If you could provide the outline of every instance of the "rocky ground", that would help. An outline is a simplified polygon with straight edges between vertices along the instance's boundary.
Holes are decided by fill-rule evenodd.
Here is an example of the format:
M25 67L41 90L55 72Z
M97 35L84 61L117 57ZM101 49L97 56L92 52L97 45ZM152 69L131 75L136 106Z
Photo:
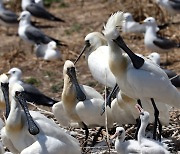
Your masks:
M60 23L42 20L33 18L32 20L37 21L39 25L51 26L51 28L43 28L42 31L49 35L61 40L69 46L67 47L60 47L62 55L62 60L50 61L47 62L36 58L31 46L23 41L21 41L17 34L17 27L10 28L9 30L2 26L0 28L0 67L1 73L7 71L13 67L18 67L22 69L23 73L23 78L25 81L33 84L46 94L60 101L63 85L63 80L62 71L64 62L68 59L73 60L77 57L84 44L84 37L89 33L95 31L101 31L105 22L112 13L118 11L131 12L133 15L136 21L140 21L149 16L154 16L157 20L158 24L170 23L171 22L170 18L165 11L162 10L151 0L86 0L82 1L78 0L61 0L58 2L54 2L47 9L57 16L60 17L66 21L65 23ZM180 110L173 109L170 112L171 118L170 125L166 127L163 127L163 136L172 140L174 144L173 154L180 150ZM93 87L103 94L104 87L96 82L92 77L85 61L82 57L77 66L78 74L78 79L81 84L85 84ZM143 35L127 34L122 34L125 41L134 52L147 55L151 52L144 48ZM178 42L180 42L180 24L171 24L159 33ZM86 153L109 153L109 148L112 154L113 152L113 147L108 148L105 141L105 131L99 139L100 143L95 147L85 149ZM176 49L169 54L169 58L170 64L166 67L173 70L177 73L180 73L180 58L179 49ZM82 129L65 128L66 130L70 130L80 141L82 141L84 133ZM19 13L19 0L17 0L6 6L11 8ZM127 132L130 136L133 136L135 126L125 125ZM93 129L90 131L92 135L98 130ZM172 21L177 22L179 18L176 16ZM51 111L51 109L40 106L40 108ZM165 55L162 54L162 62L165 61ZM91 139L89 139L89 144L91 143ZM49 118L53 118L51 115Z

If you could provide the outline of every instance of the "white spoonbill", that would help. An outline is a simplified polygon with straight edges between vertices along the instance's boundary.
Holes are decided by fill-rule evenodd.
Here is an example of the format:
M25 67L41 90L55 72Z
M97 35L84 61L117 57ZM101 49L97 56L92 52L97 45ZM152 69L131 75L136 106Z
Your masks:
M104 101L103 97L94 89L88 86L83 85L79 85L76 78L75 66L74 65L72 61L67 60L64 65L63 71L64 81L64 85L61 100L63 103L64 109L67 114L68 117L73 121L79 123L80 126L85 128L86 130L86 140L88 131L87 127L105 126L105 115L101 116L100 114L101 110L101 106L103 105ZM107 111L108 115L108 127L111 128L113 124L113 121L110 110Z
M32 102L37 104L40 105L51 106L56 103L59 102L45 95L36 88L33 85L29 84L26 83L21 80L22 75L22 71L18 68L14 67L15 68L11 68L8 72L7 75L10 75L9 80L9 84L12 85L15 83L17 83L21 84L22 87L23 85L24 90L26 93L26 98L28 102Z
M120 126L123 124L136 124L136 120L138 119L139 115L137 112L136 108L133 106L135 106L137 102L136 99L133 99L124 94L121 90L120 90L117 95L115 99L111 102L111 109L113 118L116 123ZM164 103L158 103L159 114L160 122L164 125L169 125L169 113L170 107L167 105L162 104ZM150 117L150 122L153 123L154 121L154 115L153 117L154 110L151 104L150 104L143 102L142 101L143 107L143 108L149 112L151 116Z
M148 112L143 110L138 104L137 107L139 110L140 114L141 124L140 128L138 132L138 140L141 150L142 154L170 154L170 152L166 150L164 146L163 147L163 143L156 141L152 139L146 138L145 135L145 130L149 122L149 114Z
M91 32L93 33L89 33L85 38L85 45L79 56L74 63L76 64L76 63L82 55L84 52L85 54L85 58L88 64L88 66L92 75L95 80L102 84L112 88L115 86L116 82L115 78L111 71L110 70L108 62L108 54L109 56L107 42L105 38L101 33L97 32Z
M180 48L180 44L177 43L173 41L163 37L157 35L156 32L156 27L157 27L155 19L153 17L149 17L144 20L144 25L146 26L146 30L144 38L144 43L146 47L147 48L153 52L166 53L166 60L169 60L167 59L168 57L168 53L170 50L171 52L173 48Z
M111 137L111 139L116 138L115 144L115 148L118 153L119 154L141 154L141 148L138 142L139 141L133 140L129 140L125 141L125 131L123 127L117 127L116 130L115 134Z
M139 102L141 101L145 103L141 104L144 106L147 103L152 103L155 111L155 128L157 125L157 121L160 124L158 117L159 116L159 112L157 108L155 103L161 102L175 107L180 108L180 94L178 90L170 82L168 77L164 71L160 67L144 57L140 57L133 53L126 45L119 34L117 27L121 27L124 20L122 12L117 12L109 18L104 28L103 32L108 42L109 50L109 66L116 79L118 85L122 91L124 93L128 96L135 99ZM122 51L119 46L128 54L128 56L124 55ZM154 133L154 138L156 138L156 133ZM121 20L119 20L120 18L121 16Z
M36 111L29 111L27 107L26 101L24 98L25 93L23 88L20 84L16 83L11 88L10 96L11 102L10 113L7 119L4 127L1 132L2 140L4 145L9 148L9 150L15 154L17 153L26 154L35 154L33 153L42 154L70 154L74 153L76 154L80 154L81 152L79 144L77 140L71 136L67 134L60 128L59 128L57 124L43 115ZM20 106L24 109L22 111Z

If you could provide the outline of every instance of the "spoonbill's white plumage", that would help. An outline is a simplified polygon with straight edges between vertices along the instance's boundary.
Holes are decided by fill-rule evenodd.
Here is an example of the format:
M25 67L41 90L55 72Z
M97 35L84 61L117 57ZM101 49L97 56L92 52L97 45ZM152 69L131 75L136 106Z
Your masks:
M139 66L134 66L133 62L131 62L130 58L122 53L122 51L114 40L118 38L119 37L119 33L116 27L110 25L116 25L113 23L118 21L115 21L121 17L116 18L118 17L116 16L122 16L122 19L119 24L121 26L123 18L122 12L117 12L117 13L111 16L108 21L105 27L104 33L107 39L109 48L109 65L112 72L115 76L118 84L123 93L127 94L128 96L132 98L146 100L145 102L149 101L148 98L154 98L157 102L161 102L179 108L180 106L179 99L180 101L180 94L178 91L170 82L167 75L165 73L160 67L144 57L143 57L142 66L136 69L137 68L134 68ZM138 57L140 56L134 55L136 58L140 58L141 61L142 59L142 58Z
M36 3L31 0L22 0L21 5L23 11L29 11L32 15L36 17L45 19L53 21L63 22L65 21L61 19L48 12L45 8Z
M27 11L23 11L20 15L19 19L20 19L18 31L18 33L21 39L23 39L23 40L28 42L32 44L46 44L52 41L54 41L59 45L61 45L60 41L46 35L40 30L37 28L31 25L31 21L30 23L31 18L31 14Z
M105 116L101 116L100 114L101 110L101 107L104 101L103 97L94 89L88 86L82 85L79 86L79 87L85 95L85 99L84 97L83 100L78 100L79 91L76 86L76 84L73 78L73 74L69 76L69 73L75 73L75 68L74 64L70 61L69 60L65 62L64 67L63 73L64 77L64 85L62 95L62 100L64 108L69 118L75 122L84 123L89 127L93 126L105 126ZM109 121L108 126L111 127L113 123L112 116L111 118L111 113L109 110L108 119Z
M56 154L58 153L63 154L67 153L70 154L74 153L76 154L80 154L81 152L78 141L74 138L67 134L60 128L58 126L55 122L47 118L43 115L38 112L31 110L29 114L24 97L24 91L23 87L19 84L15 83L11 89L10 96L11 102L11 106L10 113L6 121L5 127L2 129L1 134L3 143L10 151L14 153L29 154L37 153L38 154ZM24 110L23 112L20 107L20 103Z
M180 44L177 43L173 41L163 37L157 35L156 32L156 28L157 26L154 18L153 17L149 17L144 20L144 24L146 27L146 31L144 37L144 43L146 47L147 48L153 52L166 53L167 53L173 49L174 48L179 48L180 46Z
M26 82L23 82L21 78L22 78L22 71L18 68L14 67L9 70L7 74L10 75L9 80L9 84L12 85L15 83L19 83L22 87L23 85L24 90L26 93L26 98L28 102L33 102L40 105L51 106L56 103L59 102L47 96L41 92L36 88L33 85L25 83Z
M147 111L143 111L139 105L138 108L140 110L140 114L141 124L140 128L138 132L138 142L139 142L142 154L169 154L170 152L166 150L162 143L145 137L145 130L149 122L149 113Z
M170 105L175 107L180 108L180 94L178 90L170 82L168 77L164 71L156 64L149 60L144 57L140 57L133 53L126 45L119 34L117 27L119 26L121 27L124 20L122 12L117 12L108 19L107 23L104 27L104 31L103 32L108 42L109 50L109 65L112 72L116 78L117 83L124 94L139 101L145 102L142 105L144 106L151 102L153 105L155 112L155 124L157 127L158 115L158 111L155 105L160 105L159 102ZM129 56L124 55L122 51L119 47L120 46Z
M158 4L166 9L169 13L173 14L177 14L180 13L180 1L178 0L156 0L157 4Z
M109 68L108 61L108 54L109 56L107 42L105 38L101 33L97 32L91 32L93 33L89 33L85 38L85 46L80 55L76 61L80 58L83 52L85 53L85 58L88 64L88 66L92 75L94 79L100 83L109 87L114 87L116 83L114 75L112 73Z
M123 124L136 124L136 120L138 119L139 115L137 112L136 108L134 107L137 103L136 99L131 98L126 95L120 90L120 91L117 95L115 99L111 102L111 109L113 118L116 123L120 126ZM169 123L169 113L170 107L167 105L163 105L165 104L161 103L158 102L159 116L160 120L163 125L168 125ZM143 106L143 108L149 112L150 114L150 122L153 123L154 121L154 110L151 104L145 103L147 102L142 102Z
M52 41L47 44L43 44L39 45L41 44L35 46L35 52L37 57L39 58L43 58L45 60L52 60L59 59L61 58L61 54L59 50L57 50L57 46L55 41Z
M115 146L115 148L118 153L119 154L141 154L141 148L138 142L139 141L133 140L129 140L125 141L125 131L123 127L117 127L116 130L115 134L111 137L112 139L116 137Z

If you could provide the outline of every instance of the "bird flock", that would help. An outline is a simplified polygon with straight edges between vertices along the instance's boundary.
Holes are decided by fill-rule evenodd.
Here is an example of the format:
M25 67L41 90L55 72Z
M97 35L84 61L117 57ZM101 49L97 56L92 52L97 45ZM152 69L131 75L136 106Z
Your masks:
M168 126L170 121L169 111L173 108L180 109L180 93L178 89L180 86L180 79L178 74L161 66L160 57L161 52L166 54L166 65L169 65L168 53L176 48L180 48L180 43L158 35L162 27L158 25L155 18L149 16L141 23L135 21L132 14L127 11L116 10L118 11L111 14L104 25L103 29L100 33L95 29L87 34L84 39L84 46L75 59L67 59L64 61L63 74L63 89L59 100L51 98L32 85L27 83L22 80L22 69L15 67L11 68L0 75L0 107L3 117L0 121L1 136L0 149L0 153L25 154L76 154L87 153L86 149L96 146L97 142L102 130L106 129L107 140L106 141L106 146L113 149L120 154L169 154L170 150L169 145L164 141L162 136L163 126ZM21 0L21 5L22 11L19 15L5 8L2 0L0 0L0 24L10 27L14 26L18 27L18 35L23 42L32 45L35 56L45 61L62 60L61 52L56 47L63 46L68 47L68 44L61 41L46 34L37 27L31 20L31 16L54 22L68 22L58 17L47 11L42 0ZM106 91L104 95L93 87L84 84L79 80L81 73L77 73L79 65L78 64L83 54L85 55L85 60L94 80L111 90L110 95ZM145 56L136 51L125 42L122 34L133 33L136 35L144 34L144 45L150 51L149 55ZM156 3L171 13L176 14L180 14L180 1L176 0L157 0ZM51 119L39 111L29 109L28 103L34 103L36 106L41 105L49 107L55 119ZM61 127L80 128L84 129L85 136L82 143L74 136ZM133 124L136 130L131 139L126 139L126 129L122 126ZM90 141L89 129L99 127L97 134L94 134L91 144ZM146 135L147 129L151 129L152 135L149 139ZM109 133L115 128L114 134ZM150 125L154 127L149 128Z

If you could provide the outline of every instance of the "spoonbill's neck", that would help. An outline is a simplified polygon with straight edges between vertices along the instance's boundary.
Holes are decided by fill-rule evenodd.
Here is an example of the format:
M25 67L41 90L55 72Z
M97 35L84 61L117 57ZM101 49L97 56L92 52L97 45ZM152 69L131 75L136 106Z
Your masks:
M145 131L148 124L148 120L147 122L142 121L144 122L141 121L141 125L138 133L138 142L141 143L143 138L145 138Z
M12 96L11 103L11 107L9 115L6 121L6 125L5 126L7 130L12 131L17 131L21 129L22 129L23 125L22 127L22 120L21 109L20 104L16 102L14 98Z

